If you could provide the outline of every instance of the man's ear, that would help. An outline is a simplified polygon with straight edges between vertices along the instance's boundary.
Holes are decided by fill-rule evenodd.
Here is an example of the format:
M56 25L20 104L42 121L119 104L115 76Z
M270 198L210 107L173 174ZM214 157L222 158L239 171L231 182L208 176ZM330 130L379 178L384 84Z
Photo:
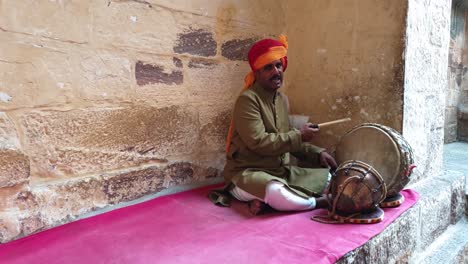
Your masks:
M260 70L256 70L255 72L254 70L254 76L256 80L257 80L259 76L258 77L259 71Z

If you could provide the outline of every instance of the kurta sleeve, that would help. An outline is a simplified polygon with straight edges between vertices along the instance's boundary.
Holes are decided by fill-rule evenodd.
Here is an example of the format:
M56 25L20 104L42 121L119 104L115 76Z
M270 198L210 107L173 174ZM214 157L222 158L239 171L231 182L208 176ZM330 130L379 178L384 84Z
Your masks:
M309 143L303 143L300 150L296 152L291 152L291 155L301 160L309 161L314 162L318 162L319 160L319 154L324 151L325 151L325 149L311 144Z
M263 121L260 107L260 103L253 98L246 96L240 96L236 103L233 115L235 127L239 135L242 140L250 150L261 155L272 156L279 155L289 152L301 151L302 146L302 139L299 131L295 129L284 133L271 133L267 132Z

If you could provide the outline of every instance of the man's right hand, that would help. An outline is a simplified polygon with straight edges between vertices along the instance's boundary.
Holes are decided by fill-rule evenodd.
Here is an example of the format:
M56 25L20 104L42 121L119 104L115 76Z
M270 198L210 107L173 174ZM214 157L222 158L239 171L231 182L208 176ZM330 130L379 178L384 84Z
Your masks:
M304 124L300 130L301 136L303 142L308 142L310 141L318 134L320 129L309 123L305 124L305 126Z

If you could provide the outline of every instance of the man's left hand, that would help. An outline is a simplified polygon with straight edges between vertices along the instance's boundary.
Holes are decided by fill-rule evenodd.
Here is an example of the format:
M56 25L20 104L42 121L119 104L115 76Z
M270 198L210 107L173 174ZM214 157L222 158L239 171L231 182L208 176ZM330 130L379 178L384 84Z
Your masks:
M322 151L319 155L320 163L322 167L325 167L330 168L333 170L335 170L337 168L337 164L335 160L331 155L324 151Z

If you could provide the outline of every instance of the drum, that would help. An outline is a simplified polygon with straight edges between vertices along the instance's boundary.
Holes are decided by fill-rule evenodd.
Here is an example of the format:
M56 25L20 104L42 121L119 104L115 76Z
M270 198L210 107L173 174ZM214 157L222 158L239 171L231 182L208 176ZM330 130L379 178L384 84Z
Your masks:
M343 162L334 173L329 185L328 194L331 196L329 202L330 206L329 211L332 217L336 214L340 216L353 216L361 214L370 213L377 210L380 203L385 199L387 191L385 183L379 173L369 165L360 161L353 160Z
M336 161L340 164L348 160L358 160L370 165L382 176L387 188L387 198L401 196L399 193L406 185L410 180L410 176L414 167L413 153L410 146L398 132L391 128L383 125L371 123L364 123L353 128L342 137L337 145L335 155Z

